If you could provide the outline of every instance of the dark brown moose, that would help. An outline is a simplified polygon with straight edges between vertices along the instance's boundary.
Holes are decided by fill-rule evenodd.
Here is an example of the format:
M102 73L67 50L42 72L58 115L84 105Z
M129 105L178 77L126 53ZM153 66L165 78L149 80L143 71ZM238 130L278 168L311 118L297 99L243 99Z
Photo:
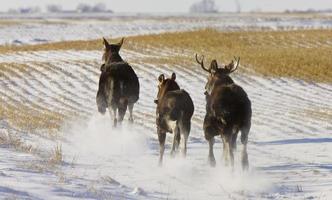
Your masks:
M209 154L208 158L211 166L215 166L216 162L213 154L214 136L220 135L223 142L223 156L225 161L225 165L228 165L230 160L232 168L234 167L234 157L233 153L236 148L236 141L238 132L241 131L241 141L243 145L241 162L242 160L242 169L247 170L249 166L247 150L248 135L251 125L251 118L252 112L251 107L251 103L245 91L232 80L229 75L237 69L239 65L240 58L234 60L229 64L223 67L219 67L216 60L213 60L209 68L205 68L204 63L204 55L199 60L196 53L196 61L201 65L202 69L209 73L208 80L205 88L206 102L206 113L203 126L205 137L209 144Z
M191 120L194 110L194 105L192 100L189 94L184 90L179 87L175 80L177 75L173 72L170 78L165 79L164 74L161 74L158 79L159 81L157 99L155 102L157 104L156 113L156 120L157 130L160 147L160 154L159 163L161 166L165 147L166 132L173 133L173 141L171 153L173 157L178 150L181 140L182 152L183 156L186 156L187 148L187 142L190 131L191 125Z
M106 108L108 108L111 116L113 113L114 125L115 127L118 122L122 122L128 106L130 114L129 121L133 123L133 110L134 104L138 101L139 97L139 81L137 76L132 67L128 63L124 61L119 54L122 45L124 40L123 38L119 43L115 44L109 44L107 40L103 38L105 49L103 56L104 64L100 67L101 73L99 81L99 86L96 98L97 107L99 112L103 114L106 112ZM117 116L117 111L118 113L118 119Z

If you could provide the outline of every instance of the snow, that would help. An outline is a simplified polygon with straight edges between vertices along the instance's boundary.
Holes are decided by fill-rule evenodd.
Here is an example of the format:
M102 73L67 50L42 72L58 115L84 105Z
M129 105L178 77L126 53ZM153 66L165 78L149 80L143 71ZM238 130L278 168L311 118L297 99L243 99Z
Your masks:
M0 54L0 63L25 63L30 66L27 72L13 68L1 71L0 86L1 99L14 106L16 102L22 102L34 108L39 106L52 111L71 111L80 112L86 118L68 121L63 125L58 136L48 138L46 129L36 133L20 131L10 126L5 119L0 119L0 199L320 199L327 200L332 198L332 136L331 110L332 106L332 84L316 83L286 78L270 78L238 73L232 75L235 81L246 90L252 102L253 112L252 128L250 132L248 148L250 170L246 173L241 171L239 158L242 144L238 143L234 171L224 167L221 159L222 145L218 138L214 150L218 165L214 168L209 167L207 161L208 145L203 136L202 124L205 113L205 99L203 94L206 75L197 65L197 69L188 69L181 66L174 66L132 63L131 60L148 56L140 53L124 50L122 55L135 69L140 79L141 93L139 102L135 105L134 112L135 123L132 125L125 121L120 128L114 129L108 113L103 116L97 113L95 98L98 85L99 67L101 51L59 51L23 52L16 54ZM158 166L159 145L156 134L154 98L157 92L157 78L160 73L165 73L167 77L174 71L177 75L177 81L180 87L188 91L193 99L195 108L188 144L188 156L184 159L180 155L172 159L170 153L171 135L167 136L167 143L163 167ZM63 160L60 165L51 165L49 161L56 146L62 146ZM47 40L71 40L77 33L66 37L55 31ZM1 29L5 36L13 40L16 35ZM80 35L85 39L98 36L93 31L90 35ZM162 50L161 55L166 56L173 52ZM323 116L311 114L318 111ZM25 150L31 146L31 152ZM20 145L15 147L13 141Z
M288 15L240 14L202 14L192 15L194 14L160 15L132 14L112 14L96 15L68 14L64 13L59 15L45 14L39 14L30 16L22 16L21 23L6 25L0 25L0 44L13 44L17 45L28 44L35 44L59 41L70 40L98 39L104 37L119 37L133 35L137 35L166 32L183 31L211 27L225 31L254 30L287 30L308 29L331 28L332 24L331 19L322 17L304 17ZM0 19L17 19L17 15L11 15L1 14Z

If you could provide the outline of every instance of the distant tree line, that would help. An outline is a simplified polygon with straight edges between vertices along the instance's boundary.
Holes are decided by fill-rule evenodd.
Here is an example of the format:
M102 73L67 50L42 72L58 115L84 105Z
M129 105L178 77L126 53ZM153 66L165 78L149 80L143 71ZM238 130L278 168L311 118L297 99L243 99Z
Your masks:
M64 10L61 5L55 4L51 4L46 6L46 12L51 13L66 13L70 12L75 13L91 13L110 12L114 12L111 10L107 9L107 6L103 3L98 3L94 5L84 4L86 3L81 3L77 5L76 9L72 10ZM41 11L40 7L22 7L24 8L13 9L9 9L8 12L11 13L19 13L23 14L32 13L40 13Z
M111 10L107 10L107 8L105 4L103 3L98 3L94 5L90 5L81 3L77 6L76 11L83 13L90 12L107 12Z
M9 8L8 13L20 13L24 14L29 13L37 13L41 12L41 9L40 8L36 6L37 7L26 7L15 9L10 9Z

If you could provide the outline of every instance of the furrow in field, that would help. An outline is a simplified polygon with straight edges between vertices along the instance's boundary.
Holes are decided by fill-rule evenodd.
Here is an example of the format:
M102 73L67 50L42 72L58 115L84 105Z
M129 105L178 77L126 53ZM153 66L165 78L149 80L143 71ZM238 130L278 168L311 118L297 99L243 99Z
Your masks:
M58 93L62 93L61 92L65 95L70 99L75 99L76 103L75 107L76 106L82 106L82 102L86 102L92 99L81 94L82 90L85 93L90 92L92 89L89 84L87 84L85 80L83 80L80 76L80 74L77 74L72 68L76 68L78 66L72 65L70 65L66 63L62 63L58 64L53 63L51 64L44 64L38 65L44 69L41 69L47 73L49 77L53 77L56 79L54 80L49 80L56 83L57 83ZM67 70L63 70L64 66L66 66ZM68 68L71 68L69 71Z
M8 95L20 102L25 102L27 105L38 106L41 108L45 107L46 108L52 108L54 104L51 104L47 102L42 101L34 92L38 93L39 94L39 90L32 86L29 80L22 76L21 78L19 74L15 74L14 70L8 71L10 71L10 75L3 74L5 75L3 76L7 79L7 83L5 85L5 89L2 91L5 91L5 95ZM31 97L35 97L35 100L31 99ZM40 91L43 95L44 93L45 92L41 91ZM11 75L15 75L15 78ZM37 91L32 91L35 89Z
M44 71L42 65L28 64L31 68L31 74L34 80L38 80L39 84L39 89L44 91L48 93L48 96L52 96L54 99L58 99L58 103L64 105L70 109L74 111L75 110L79 110L76 108L80 108L81 104L74 98L73 98L67 94L71 94L71 91L66 89L61 85L62 83L58 77L53 75L50 71Z
M11 88L14 89L23 89L23 91L25 91L24 99L28 99L33 102L39 102L39 103L41 107L52 108L56 110L74 111L72 107L70 110L66 108L70 105L63 105L62 98L55 97L51 95L48 91L43 88L44 84L38 80L33 74L33 71L25 72L21 72L18 70L11 69L13 70L9 70L10 75L9 76L9 77L13 76L17 77L16 86ZM17 96L16 92L13 94L13 96Z
M67 92L71 92L64 90L64 89L61 85L59 80L61 80L61 77L50 68L48 68L48 65L44 63L40 63L36 64L29 64L30 68L32 69L30 74L31 76L31 81L34 82L38 82L38 89L43 91L47 93L46 97L50 97L56 100L58 102L54 105L62 105L66 107L67 107L73 111L76 111L75 103L77 104L72 98L67 96ZM51 73L51 76L46 74Z

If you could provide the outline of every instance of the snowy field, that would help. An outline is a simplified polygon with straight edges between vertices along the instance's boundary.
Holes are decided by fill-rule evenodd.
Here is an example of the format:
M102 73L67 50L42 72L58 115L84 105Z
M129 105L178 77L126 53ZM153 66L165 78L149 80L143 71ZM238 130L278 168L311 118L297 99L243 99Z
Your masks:
M239 141L234 172L224 167L221 159L222 145L218 139L215 148L217 163L216 168L210 168L207 163L208 145L203 136L202 124L205 113L205 99L203 94L206 79L206 75L196 63L192 68L139 62L141 58L160 56L167 58L174 53L161 50L150 55L146 55L128 50L122 50L122 57L131 63L139 77L141 88L140 101L135 105L134 112L135 123L131 126L126 122L119 128L114 131L109 115L101 116L97 111L95 100L100 70L102 51L55 51L25 52L0 54L0 93L3 106L15 106L23 104L31 110L45 109L49 112L78 113L80 117L62 124L60 132L53 135L46 130L31 130L23 131L9 124L5 118L0 117L0 199L182 199L186 200L197 199L317 199L327 200L332 198L332 83L317 83L285 78L266 78L254 75L238 73L232 75L235 81L246 90L252 102L253 112L252 128L249 137L248 149L250 168L249 173L242 173L239 160L241 145ZM192 29L204 27L216 27L224 30L276 28L292 29L301 28L331 28L331 21L306 22L293 18L278 18L269 20L265 17L212 17L201 19L195 17L165 18L160 19L144 17L140 19L125 18L126 24L118 19L110 22L89 19L89 24L78 20L56 19L65 20L64 24L42 24L34 22L21 24L14 24L0 29L0 44L19 42L34 43L34 38L43 41L56 41L98 38L105 35L120 36ZM157 76L162 73L169 77L172 72L176 72L178 84L189 92L195 104L195 111L192 121L192 129L188 143L188 155L186 159L170 157L171 134L167 138L167 144L163 168L158 167L159 146L156 134L155 121L155 105L153 101L157 92ZM62 156L61 164L50 164L50 160L58 150ZM24 70L14 67L26 63L29 69Z
M0 14L0 44L15 44L19 45L26 44L35 44L49 42L69 40L83 40L100 38L104 36L120 37L123 36L147 34L165 32L190 30L211 27L224 31L266 30L287 30L310 29L328 29L332 28L332 17L321 14L311 15L303 15L259 14L234 14L202 15L178 15L170 16L166 15L124 14L111 14L105 15L87 14L83 15L73 14L54 15L48 14L39 14L28 16L24 15L20 17L16 15ZM2 19L6 23L1 23Z

